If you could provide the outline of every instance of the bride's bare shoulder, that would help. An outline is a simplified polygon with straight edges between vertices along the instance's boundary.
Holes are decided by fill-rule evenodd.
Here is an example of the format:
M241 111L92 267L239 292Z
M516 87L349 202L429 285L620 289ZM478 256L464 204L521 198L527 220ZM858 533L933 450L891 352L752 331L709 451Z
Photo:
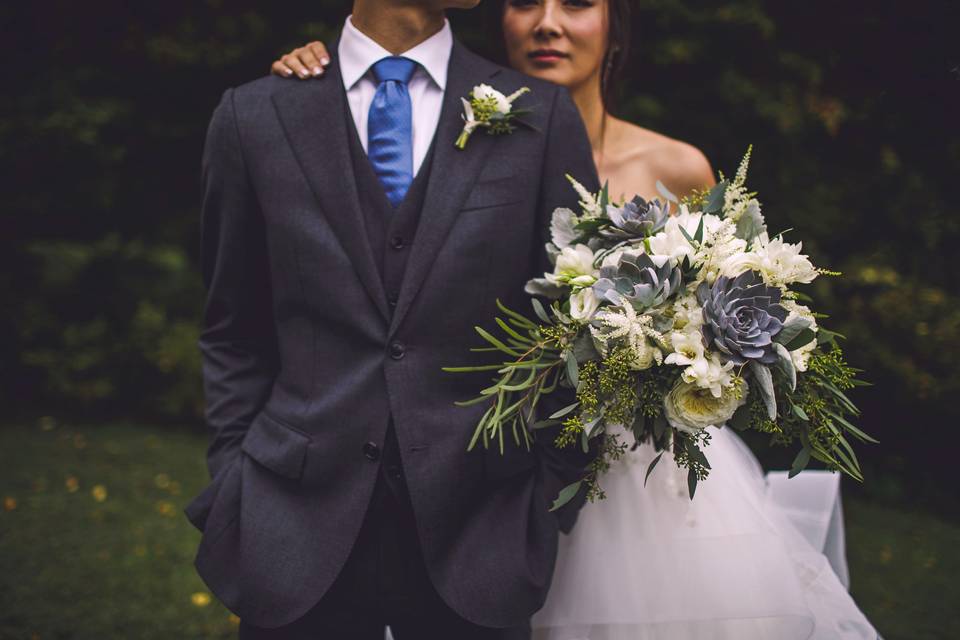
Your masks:
M682 196L695 189L701 189L715 183L712 166L702 151L694 145L623 120L615 119L612 139L616 141L618 164L621 172L639 182L659 179L674 193Z

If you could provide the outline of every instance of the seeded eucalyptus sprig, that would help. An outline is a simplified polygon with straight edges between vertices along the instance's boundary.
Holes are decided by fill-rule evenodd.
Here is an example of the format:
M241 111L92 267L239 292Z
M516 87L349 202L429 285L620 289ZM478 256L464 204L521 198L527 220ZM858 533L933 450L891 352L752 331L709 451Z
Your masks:
M575 330L554 323L539 300L532 298L531 302L537 316L545 325L539 325L517 312L509 309L497 298L496 304L507 316L506 320L499 317L493 318L504 334L501 339L479 326L474 329L491 346L470 349L473 351L499 351L512 358L499 364L475 366L443 367L443 371L456 372L497 371L500 375L492 385L482 390L479 395L469 400L455 402L459 407L486 402L490 405L479 421L468 447L471 451L480 440L487 449L492 440L498 443L501 455L504 450L504 432L508 426L516 445L530 449L531 441L530 430L553 423L550 418L537 422L532 422L536 405L542 395L551 393L556 389L563 371L564 361L561 356L567 341L575 336Z

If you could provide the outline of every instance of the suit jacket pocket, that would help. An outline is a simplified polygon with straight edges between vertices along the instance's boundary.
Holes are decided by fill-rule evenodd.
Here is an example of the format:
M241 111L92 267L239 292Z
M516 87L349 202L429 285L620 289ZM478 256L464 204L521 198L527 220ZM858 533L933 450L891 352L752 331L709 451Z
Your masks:
M460 211L469 211L481 209L485 209L512 204L522 201L523 197L522 187L515 176L507 176L476 183L462 206Z
M261 410L251 424L241 444L241 449L257 462L280 475L293 480L299 480L302 474L305 457L311 437L307 434Z

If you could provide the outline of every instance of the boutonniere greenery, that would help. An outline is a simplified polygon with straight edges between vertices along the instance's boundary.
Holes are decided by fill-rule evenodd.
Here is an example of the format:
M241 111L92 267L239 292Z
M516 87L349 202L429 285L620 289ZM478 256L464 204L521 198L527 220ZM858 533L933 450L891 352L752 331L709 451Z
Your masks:
M469 138L476 129L483 128L490 134L499 135L513 132L515 128L513 122L519 116L530 113L530 109L517 109L513 108L514 101L523 94L529 92L529 87L523 87L507 96L486 84L480 84L475 86L467 98L461 98L464 109L463 118L465 123L462 131L456 141L455 146L459 149L464 149Z

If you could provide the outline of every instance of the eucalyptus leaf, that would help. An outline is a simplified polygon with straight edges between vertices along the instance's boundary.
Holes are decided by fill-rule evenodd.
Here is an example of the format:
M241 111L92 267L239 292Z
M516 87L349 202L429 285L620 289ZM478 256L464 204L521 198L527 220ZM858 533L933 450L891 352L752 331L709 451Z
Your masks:
M809 463L811 456L811 452L810 448L805 446L798 453L793 462L790 470L788 474L788 478L791 478L795 476L805 469Z
M651 462L648 466L645 476L644 483L646 487L647 481L653 470L662 457L664 452L662 450Z
M572 354L568 354L566 362L566 368L569 380L574 387L578 386L579 382L579 370L576 358Z
M688 490L691 501L694 497L698 482L697 476L693 469L689 469L687 476Z
M768 416L770 420L776 420L777 414L777 408L774 390L772 374L767 366L751 359L750 364L750 368L753 374L762 398L767 409Z
M576 214L570 208L558 207L552 213L550 226L551 240L554 245L560 249L570 245L577 235L574 225Z
M548 324L553 324L542 304L539 300L535 298L531 298L531 303L537 316L544 322Z
M540 295L550 299L559 299L565 294L565 288L561 285L551 282L545 278L538 277L528 280L524 287L524 292L531 295Z
M784 345L788 351L793 351L807 344L816 338L816 334L811 328L805 328L798 333L797 335Z
M658 179L655 184L655 186L659 193L669 202L678 203L679 201L676 195L671 192L663 183L663 182Z
M786 345L803 330L809 328L813 325L811 320L802 316L796 315L791 317L786 321L781 329L773 339L775 343Z
M653 430L655 438L659 440L666 431L669 425L669 424L662 410L655 418L653 424Z
M746 209L736 223L735 236L750 242L767 229L760 210L759 203L755 200L751 200Z
M579 401L571 404L558 410L549 416L549 418L559 418L565 415L571 411L579 405Z
M773 346L778 358L776 362L777 370L781 372L789 384L790 390L794 391L796 387L796 383L797 379L795 366L788 350L781 344L774 342Z
M712 187L708 194L702 210L704 214L711 213L716 214L722 211L726 189L729 183L726 178Z

